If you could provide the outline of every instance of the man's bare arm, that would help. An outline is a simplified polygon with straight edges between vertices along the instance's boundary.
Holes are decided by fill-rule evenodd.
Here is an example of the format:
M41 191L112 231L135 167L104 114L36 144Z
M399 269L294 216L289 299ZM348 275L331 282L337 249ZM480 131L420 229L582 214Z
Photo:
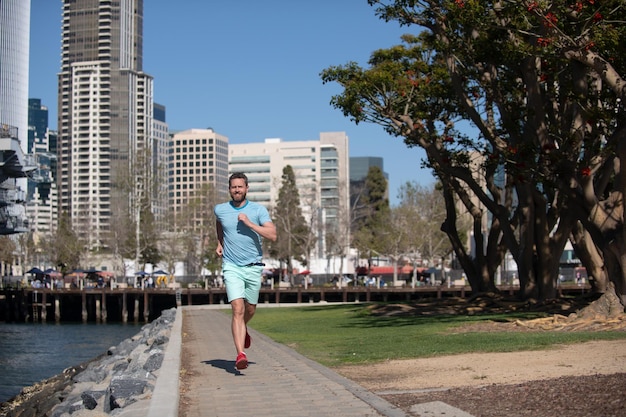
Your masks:
M275 226L273 222L269 221L261 225L258 225L249 220L249 219L245 213L240 213L238 216L238 220L244 223L248 227L253 230L257 233L264 238L274 241L277 239L277 234Z
M216 249L216 254L221 257L223 254L223 229L221 224L217 219L216 221L216 232L218 243Z

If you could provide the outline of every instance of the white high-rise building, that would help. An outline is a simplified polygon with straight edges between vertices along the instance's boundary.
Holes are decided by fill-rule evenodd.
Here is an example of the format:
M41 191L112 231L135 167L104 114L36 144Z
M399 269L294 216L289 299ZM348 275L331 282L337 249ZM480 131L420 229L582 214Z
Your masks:
M324 233L331 227L340 228L349 220L349 139L345 132L321 132L318 140L294 141L285 141L275 138L267 139L261 143L229 144L229 173L244 172L249 180L248 198L264 205L271 209L276 203L281 185L283 168L289 164L294 172L303 214L309 223L315 226L318 238L318 257L326 256ZM345 239L346 249L349 242L349 235L346 228L342 228L341 234Z
M16 127L23 154L27 154L28 110L29 58L30 26L30 0L1 0L0 5L0 64L1 68L0 75L0 123Z
M28 139L28 96L30 21L30 0L1 0L0 5L0 204L0 234L10 234L29 231L23 203L25 201L27 184L26 176L36 168L26 156Z

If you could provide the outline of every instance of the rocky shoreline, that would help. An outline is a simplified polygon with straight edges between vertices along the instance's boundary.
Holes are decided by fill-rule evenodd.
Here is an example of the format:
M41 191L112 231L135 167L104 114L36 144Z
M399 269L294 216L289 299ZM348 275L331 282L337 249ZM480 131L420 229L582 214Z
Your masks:
M0 416L13 417L66 417L70 416L91 417L123 415L125 408L133 404L150 400L171 334L172 327L176 317L176 308L163 311L160 317L147 324L134 336L107 350L105 354L83 364L65 369L62 373L25 388L16 396L10 400L0 404Z

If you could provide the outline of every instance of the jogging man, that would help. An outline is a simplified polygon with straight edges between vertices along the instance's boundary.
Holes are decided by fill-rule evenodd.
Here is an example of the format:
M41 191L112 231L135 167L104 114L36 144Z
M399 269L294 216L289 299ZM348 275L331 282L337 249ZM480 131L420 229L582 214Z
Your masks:
M275 241L277 237L276 229L265 207L257 203L247 200L248 180L244 173L233 173L229 179L229 190L231 201L219 204L214 207L218 244L216 250L217 255L223 258L222 269L228 300L231 304L232 312L231 328L235 347L237 352L235 367L239 370L247 368L248 360L244 350L250 347L251 339L247 331L247 324L254 316L261 286L263 265L262 260L262 237Z

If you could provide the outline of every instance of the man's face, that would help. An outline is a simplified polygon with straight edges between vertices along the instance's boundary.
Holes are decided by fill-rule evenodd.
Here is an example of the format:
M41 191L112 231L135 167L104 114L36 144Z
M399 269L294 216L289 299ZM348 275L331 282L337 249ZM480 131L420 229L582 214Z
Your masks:
M248 188L245 183L245 179L235 178L230 181L229 190L231 198L235 203L239 203L245 200L246 198Z

